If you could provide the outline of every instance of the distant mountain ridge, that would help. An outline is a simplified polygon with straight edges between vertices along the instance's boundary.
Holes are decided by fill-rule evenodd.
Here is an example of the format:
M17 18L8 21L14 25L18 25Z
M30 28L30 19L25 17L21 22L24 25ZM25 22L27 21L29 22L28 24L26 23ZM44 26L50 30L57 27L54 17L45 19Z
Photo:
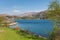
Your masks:
M30 12L19 15L18 16L24 19L25 18L30 18L35 19L36 18L45 19L46 17L46 13L47 15L48 11L43 11L39 12ZM16 16L17 16L17 15L16 14Z
M46 17L46 13L48 13L48 11L42 11L40 12L29 12L22 14L16 15L12 15L4 14L0 14L0 16L2 16L10 18L15 18L26 19L45 19Z

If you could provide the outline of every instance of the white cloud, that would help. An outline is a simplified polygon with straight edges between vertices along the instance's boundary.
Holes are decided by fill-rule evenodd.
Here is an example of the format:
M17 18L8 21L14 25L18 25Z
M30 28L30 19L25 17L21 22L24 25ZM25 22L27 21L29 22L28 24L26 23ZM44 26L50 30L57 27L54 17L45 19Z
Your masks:
M17 15L22 14L22 11L19 9L13 9L12 11L12 15Z
M20 13L21 11L16 9L12 11L15 13Z

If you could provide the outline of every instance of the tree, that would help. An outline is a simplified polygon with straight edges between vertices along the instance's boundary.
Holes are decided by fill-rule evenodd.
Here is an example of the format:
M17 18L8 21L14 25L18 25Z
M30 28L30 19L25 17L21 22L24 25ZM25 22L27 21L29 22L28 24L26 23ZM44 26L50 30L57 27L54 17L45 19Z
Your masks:
M6 19L7 18L1 17L0 18L0 27L8 27L9 25L7 24L9 24Z
M2 17L0 17L0 23L4 21L4 18Z
M60 19L59 15L60 17L60 2L59 4L58 0L53 0L50 4L48 8L48 14L47 15L48 19L56 20Z
M59 0L52 0L52 1L49 6L48 9L48 11L47 18L52 20L59 21L60 21L60 5ZM56 22L55 21L54 28L54 29L51 34L50 39L51 40L55 40L56 30L60 27L58 27Z
M2 17L0 17L0 26L1 28L3 21L4 23L4 18Z

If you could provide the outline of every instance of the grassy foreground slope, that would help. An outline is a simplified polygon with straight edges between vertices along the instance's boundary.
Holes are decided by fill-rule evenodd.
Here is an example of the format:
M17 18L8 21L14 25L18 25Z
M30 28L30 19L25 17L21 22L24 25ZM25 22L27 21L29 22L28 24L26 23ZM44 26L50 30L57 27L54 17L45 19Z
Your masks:
M8 28L0 28L0 40L30 40L28 38L24 38L17 34L16 35L16 31L13 30Z
M0 40L47 40L45 39L41 39L43 38L37 39L33 39L23 36L19 35L16 33L17 31L7 28L0 27ZM30 36L31 36L31 35L30 34Z

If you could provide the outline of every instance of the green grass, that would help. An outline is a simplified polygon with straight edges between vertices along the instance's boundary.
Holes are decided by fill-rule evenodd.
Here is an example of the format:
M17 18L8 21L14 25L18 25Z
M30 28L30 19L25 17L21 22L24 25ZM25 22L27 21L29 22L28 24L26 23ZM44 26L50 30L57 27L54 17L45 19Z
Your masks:
M25 38L17 34L16 31L13 30L8 28L0 28L0 30L5 30L2 32L0 32L0 40L28 40L28 38Z
M27 32L29 31L19 30L21 31L17 31L17 35L18 34L23 37L26 38L33 40L47 40L47 38L43 38L38 36L39 35L34 35L34 34Z
M45 40L42 38L38 39L34 39L30 38L20 35L17 34L16 31L8 28L1 28L0 26L0 40ZM2 32L2 30L3 30L3 31Z

